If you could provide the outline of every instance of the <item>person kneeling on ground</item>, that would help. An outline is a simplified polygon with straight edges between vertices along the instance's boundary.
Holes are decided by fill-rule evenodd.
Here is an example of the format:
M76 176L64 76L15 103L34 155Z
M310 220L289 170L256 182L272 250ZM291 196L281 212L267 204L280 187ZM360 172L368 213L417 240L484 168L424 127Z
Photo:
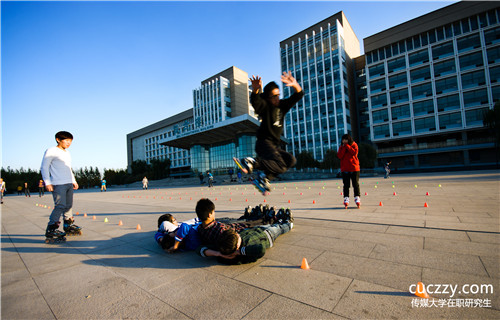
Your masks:
M292 221L288 221L278 224L259 226L245 229L238 234L233 230L229 229L224 231L220 238L216 249L205 246L200 247L197 251L203 257L212 256L216 256L220 263L232 265L249 263L254 262L263 257L267 249L273 246L276 239L282 234L289 232L293 227Z

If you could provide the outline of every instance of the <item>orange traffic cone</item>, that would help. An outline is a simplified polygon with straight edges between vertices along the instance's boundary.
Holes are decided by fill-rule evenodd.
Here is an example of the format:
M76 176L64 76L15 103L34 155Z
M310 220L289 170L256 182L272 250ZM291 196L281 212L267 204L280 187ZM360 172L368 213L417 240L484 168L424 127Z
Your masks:
M418 282L415 294L417 296L425 299L429 299L429 296L425 289L425 288L422 282Z
M96 216L94 214L93 219L94 220L96 220Z
M86 218L87 217L87 213L84 213L84 218Z
M381 203L380 201L379 206L383 206L382 201Z
M395 191L393 194L395 197L397 195Z
M141 230L141 227L139 223L136 228L136 230Z
M120 226L124 225L123 224L122 220L120 220L118 224Z
M301 269L309 270L310 268L306 259L307 258L303 258L301 266Z
M316 203L314 199L312 203L315 204Z
M365 196L369 195L367 194L369 193L365 192Z
M426 201L424 204L424 207L428 207L428 205Z
M426 196L430 196L429 192L426 192Z

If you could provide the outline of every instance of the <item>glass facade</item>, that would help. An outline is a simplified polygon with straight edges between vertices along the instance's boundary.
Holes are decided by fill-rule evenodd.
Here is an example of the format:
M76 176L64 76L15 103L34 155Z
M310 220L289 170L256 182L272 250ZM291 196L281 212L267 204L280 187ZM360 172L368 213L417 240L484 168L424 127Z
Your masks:
M232 114L231 104L230 81L222 76L218 78L203 84L200 88L193 90L193 111L195 124L197 128L214 124L225 120L231 118Z
M282 72L290 71L303 88L305 96L285 117L284 135L289 141L287 147L288 151L296 155L304 151L311 153L315 159L321 161L327 149L337 150L339 138L345 133L351 133L351 126L349 112L349 92L347 80L347 58L341 23L335 19L325 28L318 28L319 32L313 31L311 35L306 34L303 38L298 37L289 43L281 46L281 66ZM284 96L288 97L293 93L292 89L284 87Z
M476 15L430 30L370 52L366 53L367 93L369 105L370 124L373 128L371 138L373 142L407 134L425 134L450 130L462 130L472 126L478 126L479 111L493 107L498 98L498 85L500 74L500 41L499 10L495 9L486 13ZM405 118L410 120L401 122Z

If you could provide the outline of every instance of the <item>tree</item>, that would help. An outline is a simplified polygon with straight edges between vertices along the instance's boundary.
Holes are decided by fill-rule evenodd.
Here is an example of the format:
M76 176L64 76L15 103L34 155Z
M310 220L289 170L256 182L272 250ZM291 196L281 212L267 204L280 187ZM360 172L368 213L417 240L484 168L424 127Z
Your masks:
M146 161L142 160L135 160L137 161L133 161L131 165L132 173L134 175L145 175L147 172L150 166L148 165Z
M168 177L170 173L170 168L171 162L168 158L163 160L157 159L152 159L151 162L151 178L154 179L162 179Z
M320 165L320 168L325 169L336 169L340 167L340 160L337 156L337 152L334 150L328 149L325 153L323 161Z
M360 143L359 146L358 154L358 158L360 162L360 166L362 169L365 168L374 168L375 166L375 162L377 158L377 152L375 148L370 144L366 143Z
M299 154L298 154L296 158L297 160L296 168L300 170L300 169L309 168L318 168L320 165L318 161L314 159L313 155L309 152L305 151L303 151Z

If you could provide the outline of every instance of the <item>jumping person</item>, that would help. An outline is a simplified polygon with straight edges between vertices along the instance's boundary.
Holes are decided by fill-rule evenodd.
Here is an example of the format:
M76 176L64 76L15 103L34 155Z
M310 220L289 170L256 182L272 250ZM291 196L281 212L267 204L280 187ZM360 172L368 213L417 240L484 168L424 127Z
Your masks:
M349 196L350 182L352 181L354 192L354 199L356 204L359 208L361 204L360 197L359 176L360 178L360 168L358 156L358 146L349 134L344 134L341 139L341 145L339 148L337 155L340 160L340 164L342 175L343 183L344 203L346 210L349 203Z
M262 121L257 132L257 138L255 150L257 154L257 159L249 157L241 159L233 158L240 169L246 174L251 173L256 169L263 170L257 174L257 179L253 182L258 189L264 194L270 190L270 185L269 180L273 180L276 176L285 172L296 164L296 160L294 156L280 148L281 138L283 127L284 118L286 114L304 95L301 87L294 77L292 77L291 72L284 72L281 77L281 81L288 87L293 87L295 91L288 99L279 99L280 93L279 86L274 82L267 83L262 93L262 79L258 76L252 76L250 80L252 84L252 92L249 100Z

